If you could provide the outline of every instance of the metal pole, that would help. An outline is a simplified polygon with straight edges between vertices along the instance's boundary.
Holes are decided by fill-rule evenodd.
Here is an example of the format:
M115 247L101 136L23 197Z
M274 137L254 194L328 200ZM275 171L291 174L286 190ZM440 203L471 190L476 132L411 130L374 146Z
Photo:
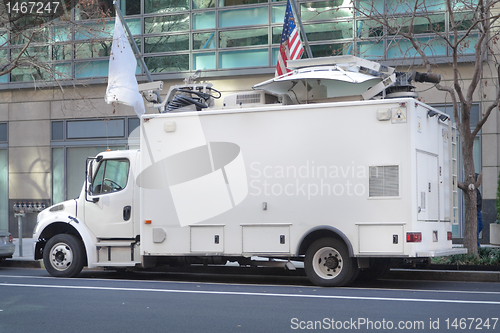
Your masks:
M142 65L145 70L147 77L149 80L149 82L153 82L153 80L149 71L145 63L143 56L140 52L131 32L125 20L124 19L120 9L117 4L117 0L114 0L113 3L116 13L119 17L119 19L121 19L122 24L125 28L130 39L132 43L132 46L136 54L137 54ZM158 98L159 103L163 102L162 101L158 91L155 91L156 94Z
M23 249L22 230L22 218L20 218L26 215L23 213L16 213L15 215L18 219L18 225L19 243L19 256L22 257L23 257Z
M310 48L306 34L302 24L301 18L298 12L296 5L295 0L289 0L291 4L292 8L293 13L294 12L297 24L298 24L302 37L308 57L309 58L313 58L312 52Z

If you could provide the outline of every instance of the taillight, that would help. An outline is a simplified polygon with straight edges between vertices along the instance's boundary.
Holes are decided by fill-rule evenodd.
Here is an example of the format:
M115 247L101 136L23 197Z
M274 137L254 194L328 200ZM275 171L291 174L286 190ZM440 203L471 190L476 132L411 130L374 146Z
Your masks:
M12 243L13 242L13 238L12 235L9 235L9 242Z
M421 242L422 240L422 234L419 232L408 232L406 235L406 240L408 243L417 242Z
M453 232L449 231L447 233L447 239L448 241L452 240L452 233Z

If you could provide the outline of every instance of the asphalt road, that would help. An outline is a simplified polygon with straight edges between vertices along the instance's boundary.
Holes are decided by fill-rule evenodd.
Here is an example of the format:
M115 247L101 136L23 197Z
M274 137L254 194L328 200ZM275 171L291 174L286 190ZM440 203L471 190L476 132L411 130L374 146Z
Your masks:
M122 274L98 271L85 271L79 277L71 279L52 278L43 270L0 267L0 332L181 332L250 332L349 331L372 332L406 331L467 332L475 330L500 332L500 300L500 283L486 283L403 281L385 280L342 288L323 288L312 286L302 276L254 276L189 273L134 273Z

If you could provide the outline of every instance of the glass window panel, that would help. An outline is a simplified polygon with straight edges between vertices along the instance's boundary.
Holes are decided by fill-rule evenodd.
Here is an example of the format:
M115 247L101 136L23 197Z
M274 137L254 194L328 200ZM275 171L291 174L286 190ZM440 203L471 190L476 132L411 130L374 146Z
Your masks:
M99 138L104 138L125 137L125 124L123 119L115 119L113 120L100 120L78 121L67 121L67 139L76 139Z
M229 27L242 26L264 24L268 24L268 7L260 7L258 8L250 8L219 12L219 27Z
M99 42L87 43L75 44L75 58L78 59L88 58L101 57L109 57L111 51L111 47L112 41L101 41Z
M40 61L47 61L50 59L49 54L49 47L47 46L34 46L32 47L28 47L23 53L21 57L22 58L29 57L33 57ZM14 58L18 56L21 49L13 49L12 48L11 53L12 58Z
M125 159L118 160L106 160L102 161L97 170L93 181L92 188L93 195L102 194L116 192L121 190L126 187L128 177L129 165L129 161Z
M158 37L153 37L145 38L145 53L169 52L185 50L189 50L189 35L169 35Z
M8 149L4 149L0 151L0 230L8 231L9 218L8 217L9 211L8 198L9 200L8 194L8 190L9 186L8 177L9 170L8 165Z
M219 52L219 68L240 68L247 67L268 66L269 58L268 50L247 50L235 51Z
M193 13L193 29L211 29L215 28L215 13L214 11L211 11L207 12L199 12Z
M366 59L377 60L382 60L384 55L384 44L381 40L380 42L361 42L357 44L358 52L358 56L359 56Z
M216 48L216 41L215 32L209 32L205 33L197 33L193 34L193 48L194 50L201 49L211 49Z
M181 14L179 15L174 15L153 17L145 18L145 34L158 33L170 32L179 31L185 31L189 30L189 14Z
M280 44L281 40L281 37L283 28L281 27L273 27L272 30L272 43L275 44Z
M194 54L193 55L193 70L204 69L215 69L216 60L215 53L196 53Z
M6 123L0 123L0 142L7 142L8 140L8 124Z
M99 38L112 38L114 29L115 21L99 22L99 24L93 23L80 24L75 34L75 39L77 40Z
M140 14L140 12L141 2L136 0L121 0L120 3L120 8L125 8L125 15L135 15Z
M439 11L447 9L443 0L425 1L420 1L416 9L415 8L415 1L399 0L387 0L387 13L394 14L411 13L415 12L420 13L434 11Z
M286 6L284 5L282 6L273 6L272 9L272 23L284 23L284 19L286 8Z
M453 17L456 27L457 30L466 30L470 28L471 28L475 21L473 12L469 12L463 13L464 12L460 12L458 13L454 13ZM450 29L452 29L451 23L451 19L450 22Z
M0 47L4 46L7 42L8 40L8 31L3 29L0 29Z
M219 48L236 47L253 46L260 45L264 45L268 44L268 29L266 28L264 29L252 29L233 31L224 31L219 33Z
M53 41L57 42L61 42L71 40L71 30L69 26L55 26L53 30Z
M140 119L138 118L129 118L128 121L128 133L129 137L139 137L139 132L136 131L133 135L134 130L139 128L140 124ZM134 135L135 134L137 135Z
M52 151L52 198L53 204L59 203L65 200L64 187L65 189L64 182L64 148L53 148Z
M109 67L109 60L101 60L97 61L93 61L81 62L75 63L75 77L77 78L98 77L107 76Z
M277 65L277 61L279 54L279 48L273 48L272 51L272 65L275 66Z
M475 54L475 47L477 43L478 37L479 39L478 35L472 35L468 37L461 41L457 51L458 51L458 53L463 55L470 54L470 55ZM455 38L451 35L450 40L452 44L455 42ZM461 38L460 35L459 38Z
M176 55L153 57L146 57L145 62L151 73L171 72L188 71L189 69L189 54L183 54L181 55Z
M115 19L104 22L100 21L90 23L80 24L75 32L75 39L78 40L86 39L103 38L112 38L115 24ZM130 30L133 35L141 34L141 20L138 18L126 18L125 21L129 27Z
M476 9L478 4L478 0L454 0L456 1L452 1L453 9L455 11L474 10Z
M418 34L430 33L437 32L444 32L446 27L445 22L445 14L438 14L436 15L431 15L424 17L415 17L413 20L413 33ZM390 21L394 24L388 28L392 28L397 31L400 30L403 32L409 32L409 28L412 21L412 17L405 17L403 18L395 18ZM388 34L393 34L391 30Z
M8 80L8 74L7 74L0 76L0 83L6 83L8 82L7 78Z
M63 131L64 125L63 121L53 121L51 125L51 140L63 140L64 138Z
M45 43L49 41L49 32L48 28L38 29L30 29L22 30L17 32L11 31L11 44L16 45L24 44L28 43L33 34L32 43Z
M353 12L352 8L346 7L339 7L345 2L342 0L335 0L333 1L320 2L302 3L301 6L301 17L303 21L310 20L327 20L336 18L349 17L353 17Z
M52 59L55 60L68 60L72 58L72 45L70 44L56 44L52 45Z
M262 3L266 3L269 1L267 0L219 0L219 7L230 6L244 5L251 4Z
M373 20L364 20L362 21L358 21L357 24L358 24L357 29L357 36L360 38L379 37L383 36L384 32L384 26L380 23Z
M132 34L133 35L137 35L141 34L141 22L140 18L129 18L131 19L126 19L125 21L130 30Z
M353 38L353 23L348 21L347 22L318 23L310 25L304 25L304 29L306 33L307 39L312 42L315 41L329 40L333 40L349 38Z
M211 8L215 7L215 0L193 0L193 9L202 9Z
M72 78L72 67L71 63L58 63L54 65L54 72L53 74L56 79L67 80L73 79Z
M144 3L145 13L165 13L177 11L184 11L189 10L189 0L145 0Z
M384 12L384 0L358 0L360 1L356 1L356 5L360 12L357 13L361 15L362 17L363 15L364 14L368 15L375 14L380 14Z
M347 53L350 47L351 43L341 43L337 44L315 45L311 45L310 47L314 57L322 57L342 55L346 55L349 53Z
M408 40L399 40L391 44L388 48L387 54L388 58L412 58L416 57L419 58L420 56ZM442 40L431 38L420 38L416 40L418 44L422 49L426 55L431 56L441 56L446 55L446 46Z
M7 59L8 51L7 49L0 49L0 59L4 59L5 60Z
M36 67L17 67L11 71L11 82L21 82L39 80L46 80L47 78L47 73L41 70L40 68Z
M114 11L113 0L98 0L96 1L79 1L75 8L75 19L77 20L96 19L100 19L107 16L114 16Z

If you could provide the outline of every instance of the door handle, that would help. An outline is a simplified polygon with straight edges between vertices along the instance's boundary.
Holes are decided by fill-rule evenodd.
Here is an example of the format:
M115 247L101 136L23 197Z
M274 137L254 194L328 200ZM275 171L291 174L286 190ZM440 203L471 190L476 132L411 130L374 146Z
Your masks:
M123 218L126 222L127 221L130 219L131 215L131 206L125 206L123 210Z

